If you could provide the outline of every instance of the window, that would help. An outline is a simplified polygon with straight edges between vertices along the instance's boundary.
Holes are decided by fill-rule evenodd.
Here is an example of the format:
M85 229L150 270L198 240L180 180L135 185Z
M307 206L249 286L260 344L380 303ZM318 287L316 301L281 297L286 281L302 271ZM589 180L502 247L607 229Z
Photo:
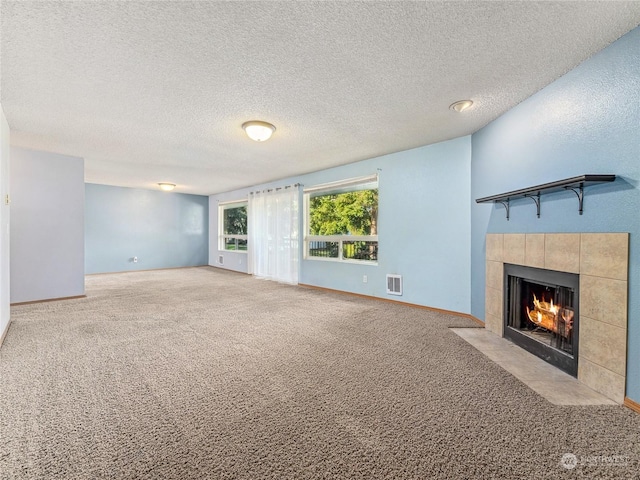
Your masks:
M305 238L305 258L339 261L377 262L378 256L378 186L377 175L316 186L305 190L306 233Z
M244 201L220 204L219 209L219 249L233 251L247 251L247 202Z

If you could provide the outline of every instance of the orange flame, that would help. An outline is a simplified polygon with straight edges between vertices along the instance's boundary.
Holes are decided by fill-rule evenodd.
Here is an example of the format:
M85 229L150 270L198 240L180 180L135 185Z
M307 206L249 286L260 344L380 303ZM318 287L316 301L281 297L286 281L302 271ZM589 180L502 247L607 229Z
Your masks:
M534 309L532 311L528 306L526 309L529 320L538 326L559 334L558 319L558 313L562 307L554 304L552 299L549 303L543 300L545 299L539 300L534 293L533 300ZM563 333L567 330L565 325L563 324L560 329Z

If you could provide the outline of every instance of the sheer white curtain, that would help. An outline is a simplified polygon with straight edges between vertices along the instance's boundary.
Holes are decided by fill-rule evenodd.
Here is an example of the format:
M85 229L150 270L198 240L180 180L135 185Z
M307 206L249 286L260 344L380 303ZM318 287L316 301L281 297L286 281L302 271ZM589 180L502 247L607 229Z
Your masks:
M257 277L295 284L298 283L299 237L299 190L297 186L262 192L255 192L249 195L248 210L248 260L249 272Z

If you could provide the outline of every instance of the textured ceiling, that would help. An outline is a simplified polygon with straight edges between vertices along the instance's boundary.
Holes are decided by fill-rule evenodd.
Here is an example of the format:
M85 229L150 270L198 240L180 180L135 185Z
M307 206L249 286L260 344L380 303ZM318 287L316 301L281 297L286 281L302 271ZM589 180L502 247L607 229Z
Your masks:
M182 193L212 194L471 134L639 24L640 2L218 2L101 2L41 2L1 0L1 101L11 129L11 144L84 157L86 182L155 189L157 181L175 182ZM254 143L245 136L240 124L251 119L267 120L278 127L271 141ZM452 102L468 98L476 102L473 109L460 115L447 109Z

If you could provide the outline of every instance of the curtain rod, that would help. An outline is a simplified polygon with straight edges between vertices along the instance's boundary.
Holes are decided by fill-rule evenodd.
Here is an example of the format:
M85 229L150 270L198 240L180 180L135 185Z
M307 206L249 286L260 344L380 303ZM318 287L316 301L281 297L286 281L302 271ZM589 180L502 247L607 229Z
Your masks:
M257 191L249 192L250 196L258 193L267 193L275 191L277 191L290 188L296 188L304 185L297 183L296 184L284 186L285 187L277 187L269 189L265 189L260 191Z

